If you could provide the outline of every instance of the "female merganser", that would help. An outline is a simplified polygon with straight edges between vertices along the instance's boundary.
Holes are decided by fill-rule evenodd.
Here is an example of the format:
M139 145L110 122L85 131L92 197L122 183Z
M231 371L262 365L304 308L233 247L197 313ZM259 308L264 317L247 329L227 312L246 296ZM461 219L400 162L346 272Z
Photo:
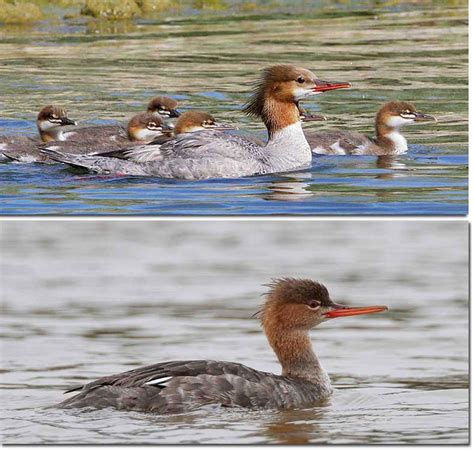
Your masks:
M55 153L48 154L58 161L85 168L96 173L131 175L148 175L168 178L189 179L230 178L287 171L309 166L312 159L311 150L306 140L301 126L298 102L303 98L331 90L351 87L348 82L329 82L320 80L310 71L290 65L277 65L264 70L261 78L244 110L248 115L261 118L267 127L269 138L265 146L258 145L254 141L241 136L211 132L203 132L179 135L169 143L145 146L139 150L150 152L154 157L153 161L139 163L115 158L83 156L73 157Z
M316 132L305 131L305 135L314 153L318 154L339 155L393 155L406 153L408 149L407 142L403 135L400 132L400 128L405 125L425 121L432 121L436 120L433 116L417 112L415 105L411 103L402 101L392 101L383 105L377 113L375 124L376 134L376 138L370 138L362 134L357 132L338 130L332 130Z
M356 307L352 308L337 304L330 299L327 289L321 283L303 279L284 278L275 281L269 285L270 291L262 308L258 313L265 333L282 366L282 376L259 371L237 363L209 360L179 361L164 362L101 378L88 384L70 389L66 393L76 391L80 393L62 402L59 407L112 407L120 409L145 411L160 414L181 413L207 405L218 405L226 407L261 408L298 408L311 406L330 396L332 392L330 380L313 350L308 332L312 328L331 318L366 314L384 311L388 307L382 306Z
M98 151L105 146L112 148L121 148L126 145L129 147L135 145L141 145L157 138L165 135L169 136L173 129L164 123L162 119L151 113L140 113L132 118L129 122L127 128L120 126L109 126L119 128L114 134L109 134L106 127L104 127L104 133L96 133L88 139L82 136L79 139L69 138L65 141L54 141L34 147L30 149L25 149L21 152L8 151L4 154L12 160L20 161L48 163L49 164L58 162L47 157L44 150L53 150L60 151L71 154L86 154Z
M179 117L181 113L177 109L178 105L177 101L169 97L163 96L158 96L151 99L148 104L147 109L148 112L158 115L161 119L165 120L171 118L175 118Z
M215 118L209 113L201 111L192 110L181 114L171 133L167 133L153 140L150 144L163 144L171 140L176 136L187 133L193 133L203 131L211 131L236 130L235 126L221 122L217 122ZM141 146L136 149L128 147L113 151L101 152L94 154L99 156L114 157L126 159L135 162L142 163L155 160L157 156L146 147ZM161 146L159 152L162 152Z
M33 154L37 153L36 146L42 142L47 142L65 139L63 131L63 127L69 125L76 125L75 121L69 119L67 112L64 108L57 106L49 105L42 108L39 113L36 121L40 139L26 136L0 136L0 152L4 160L11 161L9 154L15 155L17 160L21 160L29 163L31 157L34 162ZM43 155L37 155L43 159L48 159Z

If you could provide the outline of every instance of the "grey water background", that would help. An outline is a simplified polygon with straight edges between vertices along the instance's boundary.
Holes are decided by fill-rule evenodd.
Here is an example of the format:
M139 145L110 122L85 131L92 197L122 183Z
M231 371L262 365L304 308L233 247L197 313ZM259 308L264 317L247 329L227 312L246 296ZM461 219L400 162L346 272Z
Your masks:
M392 99L414 101L419 110L437 116L439 123L406 127L409 154L392 159L371 157L314 157L311 169L292 173L236 179L189 182L137 177L103 177L73 173L60 165L0 164L1 214L243 215L294 214L366 215L423 214L456 215L467 214L468 80L467 1L377 2L298 1L264 12L233 14L225 12L106 23L72 20L41 24L29 27L0 26L0 134L36 134L34 119L41 106L52 102L67 107L71 117L80 120L83 125L121 122L142 110L153 95L168 94L180 100L182 109L205 109L220 119L238 123L243 131L265 139L264 125L244 117L240 110L261 68L278 63L293 63L313 69L321 78L352 81L353 89L327 93L303 104L310 110L327 115L328 123L314 123L306 128L345 128L373 134L374 115L381 104Z
M136 443L270 443L293 444L316 443L467 444L468 438L468 226L465 222L265 221L193 221L189 222L65 221L3 222L2 227L2 324L1 419L3 443L16 444L41 443ZM50 407L65 399L65 388L142 365L177 359L214 359L237 361L261 370L279 373L280 367L254 317L266 289L262 284L281 276L308 277L325 283L334 300L354 305L386 304L390 310L382 314L332 320L311 331L313 344L336 389L332 398L324 405L303 409L270 411L216 408L202 409L182 415L164 416L113 410L62 410Z

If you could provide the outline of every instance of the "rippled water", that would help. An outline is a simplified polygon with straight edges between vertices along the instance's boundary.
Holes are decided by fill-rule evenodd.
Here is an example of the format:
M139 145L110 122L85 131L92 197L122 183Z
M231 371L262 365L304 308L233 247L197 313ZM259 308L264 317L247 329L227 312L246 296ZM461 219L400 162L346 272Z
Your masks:
M459 222L301 222L277 221L256 223L227 221L209 222L82 222L34 221L2 224L2 426L4 443L342 443L468 443L468 349L467 224ZM262 284L282 275L309 277L326 283L334 300L355 304L388 304L389 312L366 317L343 318L323 324L311 333L315 347L337 390L328 404L313 408L281 411L247 411L236 409L203 409L185 415L163 416L108 410L62 410L50 407L64 399L63 391L69 386L133 367L172 359L207 358L237 361L262 370L279 372L279 367L253 315L261 302Z
M467 76L467 1L446 2L423 2L376 10L364 10L357 1L344 6L329 2L319 8L300 1L288 12L277 11L272 14L239 16L223 15L85 25L80 21L28 28L0 27L1 133L34 133L34 118L41 105L49 103L65 104L72 117L87 123L103 123L125 119L143 108L150 97L164 92L182 101L182 109L197 108L210 111L219 118L242 124L242 128L264 138L261 125L244 117L240 111L259 69L274 63L290 62L312 68L321 78L352 81L354 89L328 93L304 105L311 110L329 116L327 124L315 123L308 127L348 128L370 133L376 109L388 98L415 101L419 110L438 116L438 123L408 128L406 132L410 145L409 154L392 160L378 160L374 157L314 157L312 169L291 174L200 182L168 181L156 178L78 176L59 166L0 164L2 213L7 214L300 214L465 214L467 210Z

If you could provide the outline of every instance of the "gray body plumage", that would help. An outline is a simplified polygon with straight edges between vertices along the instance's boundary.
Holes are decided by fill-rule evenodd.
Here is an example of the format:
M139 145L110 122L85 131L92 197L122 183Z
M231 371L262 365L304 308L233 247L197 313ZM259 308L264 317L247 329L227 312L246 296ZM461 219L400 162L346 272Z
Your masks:
M81 390L78 394L62 402L58 407L114 407L119 409L145 411L160 414L180 413L207 405L219 405L227 407L262 408L262 409L303 407L313 405L327 398L332 392L330 385L315 384L302 379L280 376L256 370L237 363L208 360L197 360L193 361L174 361L161 363L102 378L81 387L75 388L69 391Z
M281 172L308 166L311 162L311 151L302 131L300 123L296 123L274 133L267 145L260 146L250 139L237 135L232 135L214 131L206 131L183 134L164 144L148 144L129 149L125 153L126 159L94 155L75 156L55 151L46 154L57 161L85 168L93 172L106 174L144 175L181 179L233 178L245 176Z
M26 136L4 136L0 136L0 157L2 161L17 161L29 163L31 162L56 163L38 150L38 146L42 144L42 142L39 138L35 138Z
M305 134L313 153L331 155L383 155L387 153L387 150L377 145L374 140L362 134L357 132L338 130L329 130L325 131L317 132L306 131Z
M36 162L49 164L58 163L53 159L49 158L41 149L51 149L76 155L85 154L96 152L105 147L111 150L120 148L126 145L131 145L126 129L120 125L108 125L106 126L96 126L86 127L76 130L70 130L62 133L63 140L53 141L45 143L38 139L20 136L10 136L0 137L0 151L10 160L28 163Z

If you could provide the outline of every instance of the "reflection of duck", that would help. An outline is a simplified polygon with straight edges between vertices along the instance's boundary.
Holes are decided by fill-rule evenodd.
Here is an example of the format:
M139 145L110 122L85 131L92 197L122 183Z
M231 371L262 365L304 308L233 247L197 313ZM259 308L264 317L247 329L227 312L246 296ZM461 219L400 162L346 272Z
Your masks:
M311 185L312 181L312 175L310 172L304 173L298 172L296 173L291 173L291 178L289 175L279 179L276 181L271 181L266 187L268 191L266 191L262 194L262 198L266 200L281 201L285 201L289 202L294 201L299 201L307 198L314 197L314 193L308 189ZM304 179L308 179L308 181L304 181Z
M0 136L0 151L6 160L17 160L25 162L37 161L34 158L47 159L37 151L36 145L41 142L47 142L66 139L63 127L69 125L76 125L76 121L69 119L66 109L57 106L49 105L41 109L37 117L36 121L41 141L33 137L21 136Z
M315 132L307 131L305 133L307 139L314 153L320 154L337 155L393 155L406 153L408 149L406 140L400 132L402 126L423 121L432 121L436 119L432 116L418 112L412 103L397 101L393 101L385 104L378 112L376 118L376 138L370 138L358 132L338 130L331 130Z
M227 407L262 408L285 408L311 406L327 398L332 392L331 383L312 348L309 330L327 320L333 318L374 313L384 311L387 307L377 306L351 308L337 304L330 299L328 291L322 284L309 280L283 278L272 283L259 315L267 338L282 366L282 376L256 370L238 363L208 360L180 361L165 362L102 378L86 385L74 388L68 392L80 391L80 393L61 403L60 407L114 407L120 409L147 411L162 414L184 412L207 405L221 405Z
M202 132L179 136L173 141L163 144L143 146L143 153L147 150L154 156L153 160L142 164L115 158L83 156L72 157L60 154L49 155L58 161L86 168L94 172L110 174L117 173L125 175L149 175L170 178L188 179L233 178L244 176L282 172L307 166L311 163L312 154L301 127L298 103L303 98L331 90L350 87L349 83L326 82L320 80L310 71L290 65L277 65L263 70L263 75L245 109L247 114L261 118L267 127L269 138L265 146L261 146L243 136L212 132Z
M301 445L310 443L316 438L321 439L322 432L319 422L323 419L324 413L320 410L312 409L290 409L282 410L276 413L270 422L265 423L262 432L268 442L272 443L288 445ZM324 400L321 404L328 402Z
M408 169L405 163L401 161L395 156L387 155L382 156L377 156L376 167L382 169L393 170L394 172L390 172L380 174L375 177L381 179L391 179L407 175L403 173ZM395 172L396 171L401 171L399 172Z

